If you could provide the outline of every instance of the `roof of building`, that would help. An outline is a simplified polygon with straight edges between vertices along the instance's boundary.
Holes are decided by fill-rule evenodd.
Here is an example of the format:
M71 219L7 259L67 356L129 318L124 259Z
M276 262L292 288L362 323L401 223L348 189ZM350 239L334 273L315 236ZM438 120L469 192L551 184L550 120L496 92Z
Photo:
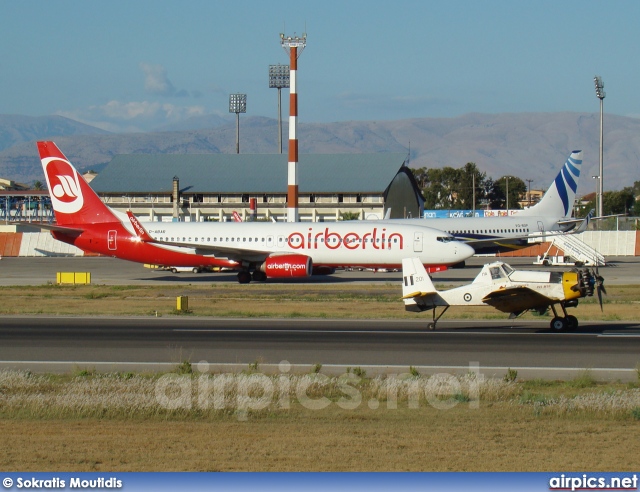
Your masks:
M99 193L148 193L171 192L173 176L178 176L181 193L287 193L287 154L135 154L116 156L92 182L91 187ZM377 153L373 154L305 154L299 156L298 179L300 193L347 193L384 192L405 162L406 154L396 153Z

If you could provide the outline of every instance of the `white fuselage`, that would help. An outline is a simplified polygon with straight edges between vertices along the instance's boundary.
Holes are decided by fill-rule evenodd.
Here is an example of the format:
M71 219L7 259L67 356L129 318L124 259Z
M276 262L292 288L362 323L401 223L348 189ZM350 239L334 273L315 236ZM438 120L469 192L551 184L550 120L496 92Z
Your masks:
M311 257L314 265L366 267L401 267L402 259L411 256L419 257L424 265L451 265L465 260L474 254L473 248L455 240L449 235L421 224L391 224L363 221L355 222L313 223L308 222L290 223L251 222L203 223L174 222L168 223L145 223L146 230L155 241L173 243L159 246L174 249L191 248L199 254L205 254L206 250L219 249L214 256L219 257L241 258L248 261L257 261L266 254L299 254ZM133 232L131 225L123 221L124 225Z

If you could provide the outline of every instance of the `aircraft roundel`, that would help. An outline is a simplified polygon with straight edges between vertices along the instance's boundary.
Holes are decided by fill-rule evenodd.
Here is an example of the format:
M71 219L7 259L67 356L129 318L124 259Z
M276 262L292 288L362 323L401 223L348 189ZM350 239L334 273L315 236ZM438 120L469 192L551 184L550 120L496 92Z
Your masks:
M464 301L469 302L472 300L472 295L469 293L465 293L463 297Z
M80 179L78 174L68 161L55 157L50 157L43 160L45 170L45 174L51 193L50 197L56 211L69 214L77 212L82 208L84 201L80 185Z

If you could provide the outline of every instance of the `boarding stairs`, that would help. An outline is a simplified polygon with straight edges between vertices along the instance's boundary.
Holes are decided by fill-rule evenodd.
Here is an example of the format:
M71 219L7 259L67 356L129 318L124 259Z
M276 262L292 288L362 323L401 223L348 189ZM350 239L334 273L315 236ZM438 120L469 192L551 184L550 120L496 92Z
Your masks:
M565 256L570 256L574 262L583 264L589 266L605 266L606 262L605 257L595 249L584 242L575 234L564 233L549 235L543 233L539 233L529 239L529 242L544 242L551 241L549 251L553 245L558 249L564 252Z

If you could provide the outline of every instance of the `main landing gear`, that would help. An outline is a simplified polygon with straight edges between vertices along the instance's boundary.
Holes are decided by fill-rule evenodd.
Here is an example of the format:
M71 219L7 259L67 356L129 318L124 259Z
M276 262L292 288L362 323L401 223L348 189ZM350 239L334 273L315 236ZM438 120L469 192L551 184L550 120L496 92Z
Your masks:
M570 331L575 331L578 327L578 320L575 316L567 314L566 308L564 303L560 303L564 316L562 317L558 315L555 305L553 304L550 306L553 312L554 317L551 321L550 326L551 331L557 332Z
M252 273L247 270L241 270L237 275L237 279L240 284L249 284L252 280L260 282L266 281L267 275L263 272L259 270L254 270Z

